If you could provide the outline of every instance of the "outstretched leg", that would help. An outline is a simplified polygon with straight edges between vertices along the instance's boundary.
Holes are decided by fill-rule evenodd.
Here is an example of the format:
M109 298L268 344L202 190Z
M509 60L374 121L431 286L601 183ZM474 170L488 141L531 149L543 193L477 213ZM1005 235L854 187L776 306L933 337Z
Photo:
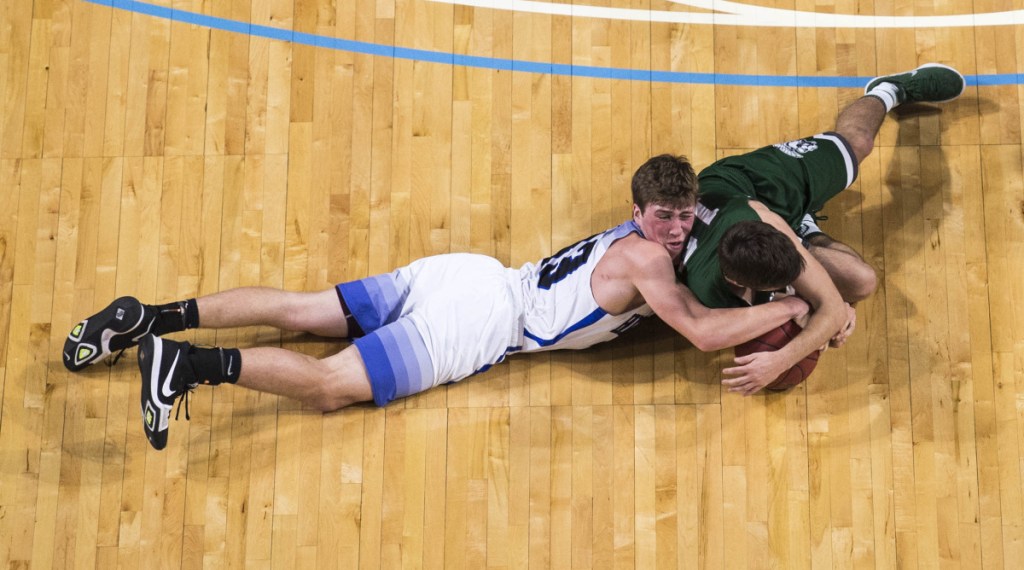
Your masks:
M837 119L835 132L843 136L851 146L858 165L873 151L874 140L886 115L885 105L875 96L864 96L852 103L842 111Z
M865 96L859 99L842 111L837 119L836 131L845 137L853 148L859 164L872 151L874 139L887 113L903 103L940 103L954 100L963 93L966 83L962 75L953 68L941 64L929 63L910 71L876 78L869 82L865 89Z
M289 331L304 332L326 337L344 338L350 335L338 295L335 289L309 293L295 292L259 287L246 287L229 290L198 298L196 302L200 319L199 325L205 328L223 328L262 325L266 325Z
M877 286L877 277L873 268L865 262L861 255L852 248L834 239L819 228L813 213L807 213L797 232L802 239L809 252L825 268L844 301L853 304L872 295ZM855 161L858 165L872 152L875 138L886 115L886 107L877 96L864 96L851 104L842 111L837 119L835 131L845 139L853 151Z
M371 401L373 396L369 379L361 355L353 344L334 355L321 359L279 348L253 348L240 350L245 364L236 385L288 397L325 412L334 411L355 403Z
M262 287L248 287L234 289L195 299L190 299L159 305L145 305L133 297L120 297L100 312L81 321L72 330L65 343L63 354L65 366L72 371L78 371L112 354L137 345L140 339L151 333L159 336L198 327L221 328L257 325L270 325L287 331L306 332L327 337L345 338L359 333L356 322L348 319L335 289L309 293L292 292Z
M965 88L964 78L955 69L939 64L927 64L907 72L876 78L867 84L864 95L844 109L837 119L835 131L847 140L853 151L856 162L861 163L873 150L874 140L887 113L900 104L918 102L938 103L953 100L960 96ZM809 251L826 269L845 301L852 304L871 295L877 287L877 277L874 271L855 250L823 233L817 226L812 215L808 214L805 218L799 233L808 245Z
M188 420L188 394L200 384L215 385L223 383L234 383L255 390L289 397L326 412L336 410L354 403L372 400L373 396L365 366L357 348L351 345L335 355L322 359L279 348L225 349L192 347L188 342L178 342L147 335L139 342L139 364L142 375L141 407L145 432L150 443L157 449L163 449L167 442L170 413L178 398L185 398L186 416Z

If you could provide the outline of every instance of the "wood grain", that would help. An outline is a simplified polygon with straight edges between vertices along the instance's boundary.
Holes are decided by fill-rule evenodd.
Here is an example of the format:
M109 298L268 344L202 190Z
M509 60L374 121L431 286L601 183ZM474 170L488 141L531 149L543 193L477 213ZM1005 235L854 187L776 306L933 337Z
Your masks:
M587 351L516 356L479 376L376 409L365 405L326 415L289 400L230 387L200 388L191 396L191 421L174 421L167 450L151 451L141 431L134 351L115 365L68 374L58 353L72 324L125 294L160 303L250 284L313 291L446 252L481 252L515 267L630 218L630 173L653 153L687 154L698 169L723 156L827 130L859 89L690 84L491 69L351 52L204 27L76 0L0 2L0 566L7 568L492 568L1016 568L1024 555L1021 459L1024 454L1024 284L1024 92L1020 85L969 87L959 102L901 110L887 119L853 187L826 205L823 229L859 250L879 274L879 291L858 306L858 330L846 347L826 353L810 381L785 393L741 398L719 388L732 351L704 355L662 325L650 322L625 338ZM382 45L503 60L677 72L866 77L940 60L971 74L1024 74L1021 27L845 29L685 25L544 15L413 0L158 1L157 5L261 26ZM837 14L942 15L1015 9L1001 2L799 2L760 6ZM192 343L228 346L277 345L319 357L338 351L344 343L257 327L179 334ZM594 6L688 11L677 3L597 0Z

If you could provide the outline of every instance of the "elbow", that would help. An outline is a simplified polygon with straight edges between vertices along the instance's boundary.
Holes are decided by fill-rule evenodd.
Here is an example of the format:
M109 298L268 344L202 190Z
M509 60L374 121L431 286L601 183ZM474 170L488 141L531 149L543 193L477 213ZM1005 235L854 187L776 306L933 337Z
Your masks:
M711 352L730 347L729 341L721 335L714 333L700 333L691 338L691 343L699 350L703 352Z
M841 305L841 310L836 311L833 315L832 322L833 328L836 333L842 330L846 327L848 320L848 316L846 306L845 304Z
M695 340L691 339L692 345L702 352L709 352L714 350L709 343L702 339L700 340Z

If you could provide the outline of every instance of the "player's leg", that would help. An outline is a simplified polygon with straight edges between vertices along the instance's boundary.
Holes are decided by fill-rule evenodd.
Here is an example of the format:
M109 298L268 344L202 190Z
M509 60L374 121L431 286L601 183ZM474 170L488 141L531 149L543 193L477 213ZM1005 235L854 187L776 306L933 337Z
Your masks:
M296 297L272 290L240 289L202 298L195 304L205 327L209 319L212 326L236 326L272 323L287 329L295 324L276 307L269 318L251 306L263 302L278 302L294 312L313 310L330 315L321 325L316 315L298 318L299 331L314 323L316 330L356 336L355 344L328 358L320 359L278 348L202 348L148 334L139 341L139 366L143 377L141 401L145 432L153 446L161 450L166 444L170 410L178 398L185 398L186 414L188 393L200 384L213 385L228 383L292 398L324 411L332 411L356 402L371 400L382 406L391 400L433 386L434 370L420 335L409 320L401 317L409 291L409 283L399 272L342 284L327 292Z
M861 163L873 150L874 140L886 115L886 109L881 100L873 96L864 96L855 101L843 110L837 119L835 131L845 139L853 152L857 164Z
M875 78L866 86L865 95L845 108L837 119L835 131L846 143L856 165L862 162L872 151L875 138L887 113L900 104L918 102L938 103L953 100L961 95L965 87L964 78L954 69L938 64L927 64L908 72ZM811 214L806 214L798 232L808 245L810 253L826 268L844 299L851 304L871 295L877 287L877 277L872 267L854 250L820 231ZM812 212L825 203L830 196L823 194L812 198ZM810 185L812 193L827 185L815 182Z
M147 305L132 297L121 297L100 312L78 323L69 335L64 348L64 363L69 370L77 371L114 353L135 346L142 337L150 333L160 336L197 327L214 328L267 325L290 331L307 332L323 336L342 338L356 334L340 303L336 289L308 293L258 287L234 289L195 299L188 299L160 305Z
M232 383L255 390L288 397L323 411L333 411L353 403L373 400L367 370L356 346L350 346L335 355L321 359L279 348L230 349L194 347L188 343L163 339L148 334L139 341L139 364L142 375L141 406L146 436L157 450L166 446L171 411L178 398L185 398L186 414L188 419L188 394L200 384L213 385Z
M305 332L326 337L343 338L349 335L348 327L339 303L339 296L335 288L318 292L294 292L262 287L248 287L228 290L196 299L199 326L206 328L223 328L262 325L272 326L286 331Z
M358 349L353 344L334 355L321 359L295 352L277 348L261 348L243 349L240 354L246 365L237 382L239 386L288 397L324 412L334 411L355 403L373 401L373 395L367 371Z
M840 113L835 130L845 138L853 149L858 163L871 152L874 139L886 114L900 104L917 102L940 103L956 99L963 93L966 84L962 75L954 69L944 65L931 63L923 65L911 71L876 78L869 82L865 89L865 96L857 100Z
M861 255L849 246L832 238L823 232L819 232L804 239L806 245L810 254L824 266L844 300L852 305L872 295L877 287L877 276L873 268L865 262Z

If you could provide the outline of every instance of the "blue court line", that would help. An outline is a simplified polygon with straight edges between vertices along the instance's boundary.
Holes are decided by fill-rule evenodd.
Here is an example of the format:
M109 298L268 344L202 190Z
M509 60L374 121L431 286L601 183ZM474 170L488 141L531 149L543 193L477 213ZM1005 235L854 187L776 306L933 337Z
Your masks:
M569 76L666 83L791 87L862 88L872 77L828 76L788 76L678 72L549 63L475 56L392 46L323 36L243 22L145 3L134 0L83 0L90 3L198 26L305 45L355 53L478 68ZM1024 83L1024 74L965 75L968 86L1018 85Z

